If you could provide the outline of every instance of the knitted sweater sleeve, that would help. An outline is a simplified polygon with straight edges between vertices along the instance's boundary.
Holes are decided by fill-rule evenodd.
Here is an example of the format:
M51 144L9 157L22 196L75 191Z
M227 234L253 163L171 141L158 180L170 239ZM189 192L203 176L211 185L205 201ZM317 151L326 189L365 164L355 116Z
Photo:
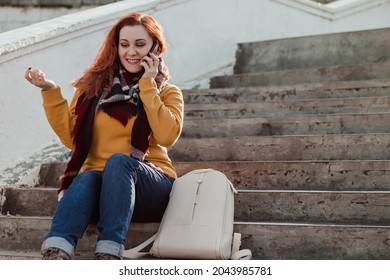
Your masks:
M139 81L140 91L140 96L143 103L148 120L152 130L153 136L156 140L158 144L167 147L171 146L176 142L180 135L183 124L183 110L184 106L183 101L183 97L180 89L173 85L169 84L160 93L153 78L144 77Z
M75 121L75 108L78 96L77 92L69 106L66 99L62 96L61 92L61 88L57 86L56 88L46 91L41 91L42 96L43 100L43 105L45 112L47 118L50 125L63 144L68 148L73 149L73 144L72 133Z

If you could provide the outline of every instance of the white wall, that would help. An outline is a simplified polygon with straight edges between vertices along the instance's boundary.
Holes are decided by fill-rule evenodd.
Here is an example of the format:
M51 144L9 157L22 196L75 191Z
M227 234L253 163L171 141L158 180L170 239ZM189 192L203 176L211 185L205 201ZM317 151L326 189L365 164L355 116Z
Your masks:
M38 67L45 71L47 75L62 86L65 97L70 99L73 93L70 82L81 74L84 68L88 66L95 55L110 25L120 16L132 11L146 12L156 17L164 27L170 48L165 57L173 76L172 81L183 88L207 86L208 78L214 75L232 72L237 42L254 41L308 35L390 27L390 0L340 0L336 6L314 4L309 0L128 0L69 15L0 34L0 128L0 170L11 167L7 172L0 172L0 184L15 174L38 164L43 147L59 143L48 125L43 112L39 91L24 80L23 75L28 66ZM16 167L16 164L27 159L34 162Z
M94 8L90 6L78 7L73 8L59 7L52 8L48 7L22 7L0 6L0 33L30 25L39 22L51 19L68 14L73 13L92 8Z

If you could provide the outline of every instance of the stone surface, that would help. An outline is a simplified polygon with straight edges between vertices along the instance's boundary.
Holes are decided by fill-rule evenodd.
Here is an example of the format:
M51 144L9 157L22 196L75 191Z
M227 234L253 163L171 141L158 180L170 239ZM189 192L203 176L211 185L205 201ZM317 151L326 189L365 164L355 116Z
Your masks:
M390 51L388 47L390 44L390 30L386 28L384 29L378 29L354 32L345 32L320 36L313 36L290 38L249 43L239 44L236 53L236 62L234 68L235 73L250 73L262 71L282 70L286 69L326 67L337 65L351 65L373 63L389 61L390 55Z
M390 245L388 241L390 237L390 228L386 226L381 227L365 226L326 225L320 224L264 223L245 223L235 222L234 231L242 233L242 248L251 248L254 259L384 259L390 259ZM38 252L44 235L50 224L50 218L42 218L32 217L28 219L24 218L4 218L0 217L0 221L3 226L0 231L0 247L4 250L9 251L22 250L26 252ZM133 224L129 231L126 248L132 247L148 238L157 230L159 224ZM90 226L76 248L76 257L84 253L93 251L97 232L95 227Z
M305 68L285 70L269 71L245 74L238 74L231 76L218 76L210 79L210 88L227 87L260 86L275 85L288 85L311 82L311 83L343 81L365 80L376 79L387 79L390 68L390 62L380 62L374 63L352 65L309 68Z
M390 191L372 191L368 190L360 191L346 191L328 190L324 191L320 190L316 191L310 190L284 190L284 186L280 185L280 189L264 190L254 190L254 186L247 190L239 190L239 192L235 197L235 221L260 222L284 222L307 223L329 223L371 225L386 225L390 223ZM57 194L54 189L36 188L32 188L28 190L11 188L7 190L7 202L4 206L4 214L14 216L24 216L51 217L54 213L57 203Z
M371 191L390 190L390 161L384 160L366 160L350 161L346 160L338 161L324 161L220 161L174 162L178 175L182 175L195 169L212 168L224 172L233 183L238 190L262 190L266 189L270 190L274 189L285 190L324 190L357 191L355 190ZM57 180L51 181L51 178L55 178L58 176L51 176L47 178L41 177L41 181L45 181L45 186L54 187L58 184ZM45 165L59 165L51 168L60 172L65 165L64 163L52 163L43 165L43 168L49 168ZM13 192L17 192L20 190L14 187ZM10 191L6 194L15 195ZM53 175L59 175L59 173Z
M336 224L351 225L362 225L385 226L390 225L390 192L375 192L365 191L353 192L331 191L293 191L274 190L270 191L253 191L241 192L237 195L235 211L235 220L239 221L256 222L274 222Z
M216 137L212 138L180 139L170 150L171 158L175 161L284 161L311 160L390 160L390 134L356 134L332 135L306 135L298 136L299 135L268 136Z
M235 118L211 119L207 118L203 119L194 119L186 118L182 135L185 138L219 137L242 136L264 136L287 135L307 135L311 134L315 135L328 134L350 134L373 133L390 133L390 113L347 114L343 114L319 115L313 114L288 116L284 115L278 115L247 118L238 116Z
M236 87L220 88L214 88L195 90L183 90L183 96L186 104L209 104L232 103L240 103L259 102L276 101L300 99L314 99L359 97L382 96L388 96L390 89L390 80L386 79L376 79L372 80L341 81L322 83L307 83L290 85L268 86L253 86L237 85Z
M390 236L390 232L389 227L356 226L309 224L297 224L259 223L243 223L235 226L242 234L244 240L242 245L247 248L251 248L254 255L259 259L287 259L314 260L318 259L329 260L349 260L347 259L358 260L360 259L367 260L379 259L386 260L390 258L390 246L389 242Z
M319 100L314 99L278 101L263 103L233 103L219 104L218 110L215 110L215 104L189 104L186 109L185 116L188 119L236 118L247 117L282 115L289 116L287 115L324 114L333 114L342 113L346 114L357 113L379 113L390 112L390 97L384 96L382 97L377 97L343 98Z

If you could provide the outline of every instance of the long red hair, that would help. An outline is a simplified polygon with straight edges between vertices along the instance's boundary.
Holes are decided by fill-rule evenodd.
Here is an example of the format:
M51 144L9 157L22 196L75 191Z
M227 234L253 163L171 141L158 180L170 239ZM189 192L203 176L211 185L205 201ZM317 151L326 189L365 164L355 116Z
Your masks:
M156 50L160 54L166 51L166 43L163 34L163 30L160 24L157 23L154 18L148 15L139 13L131 13L119 19L115 25L111 28L91 66L86 69L81 77L72 83L73 86L90 98L91 97L100 95L104 88L111 89L113 81L114 75L119 69L120 62L118 55L119 33L124 26L129 26L142 25L147 31L152 38L158 42Z

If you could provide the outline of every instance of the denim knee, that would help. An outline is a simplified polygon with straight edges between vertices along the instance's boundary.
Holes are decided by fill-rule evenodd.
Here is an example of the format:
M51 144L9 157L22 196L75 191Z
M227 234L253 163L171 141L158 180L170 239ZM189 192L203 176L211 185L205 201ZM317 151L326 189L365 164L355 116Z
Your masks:
M139 169L140 162L126 154L117 153L110 156L107 161L104 169L103 172L106 176L119 178L123 178L129 176L131 177L136 176L136 171L138 167ZM128 175L123 175L126 174Z

